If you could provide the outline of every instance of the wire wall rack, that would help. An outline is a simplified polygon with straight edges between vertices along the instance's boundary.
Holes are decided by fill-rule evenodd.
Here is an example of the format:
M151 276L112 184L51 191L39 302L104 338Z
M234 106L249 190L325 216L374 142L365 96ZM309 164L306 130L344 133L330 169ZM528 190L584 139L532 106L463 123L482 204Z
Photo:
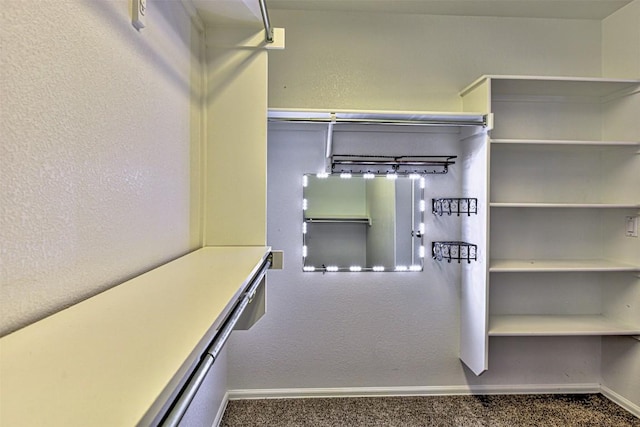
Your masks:
M422 175L431 174L444 174L448 173L449 166L453 165L457 156L444 155L426 156L395 156L373 155L333 155L331 158L331 172L335 173L346 172L352 173L399 174L407 175L414 174Z
M432 243L432 255L434 260L441 261L446 259L449 263L453 260L457 260L459 264L462 260L466 260L470 264L472 260L477 261L477 245L460 241L437 241Z
M478 213L477 206L478 208L477 198L434 198L432 201L432 211L434 215L442 216L444 214L450 215L455 214L459 216L462 214L467 214L467 216Z

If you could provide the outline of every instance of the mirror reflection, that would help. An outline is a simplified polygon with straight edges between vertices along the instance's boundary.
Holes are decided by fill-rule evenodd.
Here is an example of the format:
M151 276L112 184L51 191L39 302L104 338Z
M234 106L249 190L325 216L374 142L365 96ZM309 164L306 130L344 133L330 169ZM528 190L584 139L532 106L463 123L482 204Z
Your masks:
M424 252L423 240L424 230L424 178L417 176L404 176L392 175L386 176L338 174L304 175L303 208L304 215L303 228L303 265L305 271L422 271Z

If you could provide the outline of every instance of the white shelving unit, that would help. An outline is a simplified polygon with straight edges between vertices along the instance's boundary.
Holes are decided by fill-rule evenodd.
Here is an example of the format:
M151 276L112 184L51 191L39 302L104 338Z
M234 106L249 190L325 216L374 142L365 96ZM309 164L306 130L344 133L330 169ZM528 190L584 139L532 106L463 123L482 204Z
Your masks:
M463 294L461 335L461 358L477 375L488 368L489 337L640 335L640 291L640 239L625 236L625 217L640 214L640 80L588 78L512 76L484 76L462 91L464 109L492 113L494 125L487 142L489 226L486 241L479 251L487 253L486 285ZM474 318L466 308L476 304L486 305L486 318ZM478 322L488 325L484 331L479 331Z

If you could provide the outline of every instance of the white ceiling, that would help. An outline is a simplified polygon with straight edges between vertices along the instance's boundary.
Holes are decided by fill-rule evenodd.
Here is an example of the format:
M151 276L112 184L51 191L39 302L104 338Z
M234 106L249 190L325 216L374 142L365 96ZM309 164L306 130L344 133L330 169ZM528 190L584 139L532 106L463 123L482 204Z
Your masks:
M546 18L577 19L590 19L601 20L633 0L266 0L268 10L338 11L445 15ZM191 0L206 22L233 21L249 23L261 22L259 0Z

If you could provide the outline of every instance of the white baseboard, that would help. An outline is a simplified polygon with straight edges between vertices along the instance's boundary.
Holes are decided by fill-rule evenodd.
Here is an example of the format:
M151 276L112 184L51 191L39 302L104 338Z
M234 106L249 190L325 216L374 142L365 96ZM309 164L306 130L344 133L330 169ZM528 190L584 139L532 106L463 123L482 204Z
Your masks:
M498 385L494 386L484 385L437 386L383 387L355 387L333 388L300 388L278 389L244 389L228 390L228 400L252 399L333 397L360 397L383 396L427 396L431 395L510 394L574 394L601 393L600 383L586 383L584 384L544 384L522 385Z
M221 422L228 403L230 399L229 398L229 392L226 392L223 398L219 408L216 414L216 416L212 425L212 427L219 427L219 426Z
M601 393L606 397L629 412L640 418L640 406L634 403L603 385L601 385Z

